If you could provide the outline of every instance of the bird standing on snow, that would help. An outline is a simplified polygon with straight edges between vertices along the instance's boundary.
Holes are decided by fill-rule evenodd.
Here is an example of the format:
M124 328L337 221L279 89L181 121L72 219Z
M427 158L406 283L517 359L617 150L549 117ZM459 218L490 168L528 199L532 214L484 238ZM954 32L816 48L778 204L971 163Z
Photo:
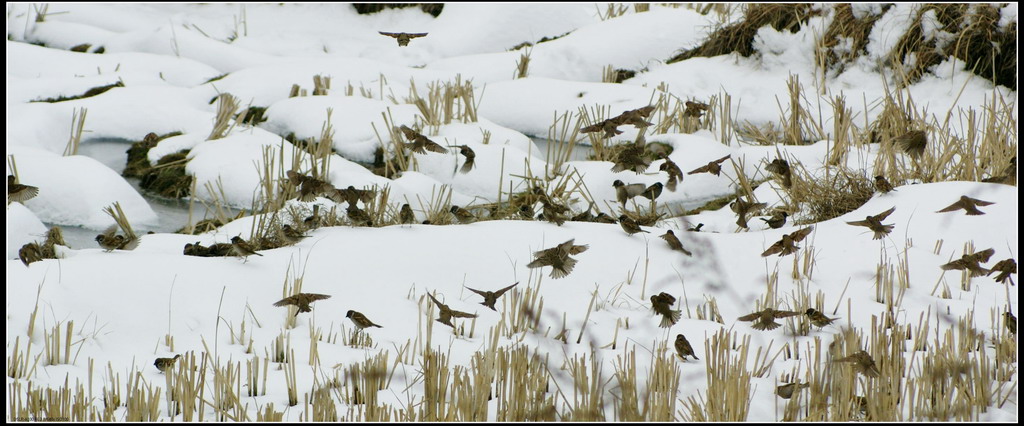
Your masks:
M679 239L677 238L672 230L667 230L666 234L661 235L660 238L666 240L671 249L674 250L679 251L688 256L692 256L692 253L685 249L682 245Z
M231 240L231 244L232 252L234 256L241 257L247 260L248 255L253 255L264 256L257 252L244 240L238 236L234 236Z
M788 215L786 211L777 210L773 214L769 219L758 218L763 221L772 229L776 229L780 228L785 225Z
M642 230L639 224L634 220L625 215L620 215L619 219L619 223L622 228L627 234L632 235L638 233L649 233L649 231Z
M472 213L465 209L456 205L452 205L450 211L456 218L460 223L465 224L471 223L475 221L476 217Z
M165 373L168 368L173 368L176 360L182 356L179 354L171 358L157 358L154 363L154 365L160 372Z
M401 208L399 215L399 219L400 223L405 224L412 224L415 220L415 216L412 210L410 205L406 202Z
M883 176L879 175L874 177L874 185L876 190L883 193L887 193L895 190L894 188L888 180Z
M685 337L681 334L677 334L675 342L675 348L678 356L679 356L685 361L687 356L693 356L695 359L700 360L696 357L692 347Z
M103 233L96 236L95 240L107 253L116 249L123 250L132 250L138 246L139 242L138 237L133 236L115 235L119 225L114 224L107 228Z

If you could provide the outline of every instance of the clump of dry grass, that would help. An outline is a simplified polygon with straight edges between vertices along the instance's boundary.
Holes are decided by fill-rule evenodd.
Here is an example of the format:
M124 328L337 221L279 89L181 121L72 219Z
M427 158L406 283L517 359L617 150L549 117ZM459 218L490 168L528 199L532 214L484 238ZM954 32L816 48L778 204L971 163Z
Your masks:
M770 26L779 31L786 30L797 32L809 17L819 15L820 11L815 10L812 4L791 4L775 3L773 4L755 4L747 5L744 14L744 18L738 22L716 30L699 46L679 53L667 60L669 64L695 57L712 57L736 52L745 57L754 54L753 43L757 30L766 25Z
M175 153L165 155L158 160L157 164L142 172L140 186L144 189L164 197L175 198L182 198L189 195L193 185L194 177L186 173L185 169L188 161L189 150L182 150Z
M799 163L792 162L790 166L792 178L792 184L790 188L783 188L790 200L790 205L799 205L808 214L800 223L815 223L831 219L845 214L858 208L869 200L875 192L872 179L866 176L866 172L862 170L852 170L842 166L828 168L823 176L817 178L811 174Z
M111 84L99 86L91 88L79 95L65 96L60 96L53 98L40 99L29 101L32 102L39 102L54 103L87 98L99 95L114 88L121 87L125 87L122 81L118 81Z

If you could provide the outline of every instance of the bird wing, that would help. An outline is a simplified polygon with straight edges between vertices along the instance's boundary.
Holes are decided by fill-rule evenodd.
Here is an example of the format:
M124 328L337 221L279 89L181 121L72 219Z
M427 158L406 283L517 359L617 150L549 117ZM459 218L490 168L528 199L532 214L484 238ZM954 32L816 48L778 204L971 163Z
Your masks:
M297 295L293 295L285 298L273 304L275 306L281 307L291 305L295 305L297 300Z
M428 33L407 33L406 35L410 37L411 38L416 38L423 37L428 35Z
M709 164L704 166L703 166L693 170L687 173L688 175L699 174L697 173L707 172L711 170L711 165Z
M973 201L975 205L980 206L985 206L994 204L994 202L989 202L977 199L971 198L969 199Z
M102 234L104 238L113 238L118 228L118 224L114 224L105 229Z
M713 161L712 163L721 163L730 158L731 154L730 154L718 159Z
M870 227L872 225L871 222L867 221L868 220L865 220L861 221L845 222L849 224L849 225L858 226Z
M486 297L486 292L482 291L467 287L464 287L482 296Z
M810 234L814 227L807 227L790 234L790 236L794 242L800 242Z
M774 317L777 318L783 318L795 316L800 315L803 313L791 311L780 311L776 310L775 312L774 310Z
M968 265L963 259L959 259L940 266L941 269L946 270L959 270L966 269Z
M782 252L784 247L783 241L780 240L771 246L765 251L760 255L765 257Z
M885 211L874 216L874 218L880 222L884 220L891 214L895 211L895 206Z
M995 252L993 248L991 248L972 254L973 257L979 260L979 263L984 263L988 262L991 257Z
M478 316L475 314L473 314L459 311L455 310L451 310L451 313L452 317L461 318L475 318Z
M448 150L443 147L435 142L430 140L423 136L424 141L425 149L432 152L441 153L448 153Z
M958 201L936 212L950 212L954 211L959 210L964 207L960 201Z
M400 36L400 33L396 33L379 31L380 34L383 35L391 37L396 38Z
M577 255L588 250L589 246L590 245L573 245L569 250L568 254L573 255Z
M427 293L428 297L439 307L437 308L442 308L446 306L440 302L429 293ZM442 311L443 313L443 309L441 309Z
M738 320L743 321L754 321L760 319L761 315L761 312L755 312L750 314L739 317Z
M581 128L580 131L582 133L587 133L596 132L602 130L603 125L603 121L592 125Z
M634 197L643 194L647 188L644 184L636 183L634 184L629 184L625 186L625 190L628 197Z
M511 285L494 292L496 298L499 297L509 290L516 286L520 282L517 282Z
M331 297L330 295L318 294L309 293L305 293L306 298L310 302L327 299Z

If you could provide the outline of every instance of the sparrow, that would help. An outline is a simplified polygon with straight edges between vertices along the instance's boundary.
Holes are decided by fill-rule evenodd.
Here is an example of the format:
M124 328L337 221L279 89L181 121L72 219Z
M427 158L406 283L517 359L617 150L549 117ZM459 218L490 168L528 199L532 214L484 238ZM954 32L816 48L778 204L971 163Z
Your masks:
M692 256L692 253L687 250L683 247L681 243L672 230L666 230L668 231L664 234L659 237L663 239L668 243L669 247L673 250L679 251L688 256Z
M19 251L19 258L26 267L30 264L34 262L43 260L43 257L41 249L38 243L31 242L21 247Z
M1010 312L1006 312L1003 314L1004 318L1004 323L1007 328L1012 334L1016 334L1017 328L1017 320L1015 316Z
M428 35L428 33L398 33L378 31L381 35L389 36L396 39L399 46L403 47L408 45L411 39L417 38L424 37Z
M626 185L620 180L615 180L612 185L616 190L616 195L617 199L624 208L628 200L645 193L647 189L643 184L637 183Z
M721 163L730 158L731 154L716 160L710 162L706 165L693 170L686 174L691 175L705 172L714 174L719 177L721 170L720 162Z
M625 144L622 149L618 152L613 160L614 164L611 171L615 172L619 172L627 170L632 170L637 174L645 172L650 165L651 161L645 154L646 148L646 139L641 135L636 141L630 144Z
M666 188L673 192L676 190L678 182L682 181L684 176L681 170L676 163L673 162L668 156L664 156L664 162L659 166L659 170L664 171L668 174L668 179L665 184Z
M802 241L812 231L812 227L807 227L789 234L783 235L782 239L775 243L762 253L762 257L766 257L776 253L782 256L794 253L800 248L795 243Z
M883 176L879 175L874 177L874 181L875 189L880 192L885 193L889 192L894 191L894 188L888 180Z
M699 102L686 101L684 115L690 117L700 118L704 113L704 112L709 110L709 105Z
M568 275L578 261L568 256L582 253L588 249L588 245L574 245L574 238L562 243L555 247L535 252L534 255L535 259L526 266L530 268L536 268L546 266L552 266L551 278L556 279L562 278Z
M460 168L459 172L464 174L468 172L475 167L475 153L469 146L465 145L459 145L460 153L466 158L465 162L461 168Z
M895 207L893 207L888 210L873 216L867 216L865 220L862 221L846 222L850 225L867 227L874 232L873 240L878 240L889 234L894 229L894 225L885 225L881 223L888 216L895 211Z
M484 297L484 301L480 303L480 304L485 306L495 311L496 311L495 304L498 298L502 296L506 292L516 286L518 282L496 291L482 291L467 287L470 290Z
M334 189L338 196L331 198L336 202L340 202L344 201L351 205L355 205L358 201L362 201L364 205L371 202L375 195L374 190L357 189L351 185L343 190Z
M197 241L196 243L187 243L184 247L183 251L183 255L190 256L195 256L204 257L208 256L208 249L200 244L201 243Z
M649 231L645 231L641 229L639 224L634 220L625 215L620 215L619 219L619 223L622 228L627 234L632 235L638 233L649 233Z
M364 225L369 226L373 226L371 219L365 210L360 209L354 205L350 204L346 209L347 216L354 227Z
M654 200L661 195L663 186L665 186L660 182L656 182L656 183L647 187L640 195L653 201Z
M960 259L950 262L941 266L942 270L969 270L972 276L982 276L991 272L979 264L986 263L994 253L994 249L990 248L982 251L969 254L963 254Z
M688 228L687 231L694 232L700 232L702 227L705 225L702 223L698 223L696 226Z
M789 399L793 396L794 392L801 390L810 386L809 383L791 383L789 384L777 386L776 390L776 394L780 397L784 399Z
M38 193L38 189L37 187L16 183L16 177L9 174L7 179L8 185L7 191L8 193L8 205L12 202L19 202L23 203L28 200L35 197Z
M767 203L755 203L746 201L741 197L737 197L737 199L729 204L730 208L737 213L738 219L736 223L742 228L748 228L747 217L750 213L767 207Z
M517 213L522 219L528 220L532 220L533 218L534 211L532 206L523 203Z
M594 202L589 202L588 207L585 211L573 216L570 220L575 221L588 222L593 221L594 217L592 211L594 206Z
M456 205L452 205L450 211L456 218L460 223L466 224L474 222L477 218L471 213L465 209Z
M617 223L617 220L603 212L599 212L597 216L595 217L593 221L599 223L609 224L613 224Z
M103 233L96 236L95 240L107 253L116 249L123 250L132 250L137 247L139 243L139 239L133 236L115 235L119 225L114 224L107 228Z
M293 170L286 171L289 182L298 186L299 200L305 202L313 201L317 197L337 190L333 186L326 182L297 172Z
M540 200L543 207L542 212L544 219L550 222L555 223L560 226L569 218L564 214L570 211L568 208L559 204L551 202L546 198Z
M993 175L988 178L983 179L982 182L999 183L1011 185L1016 185L1017 165L1016 156L1013 156L1010 160L1010 164L1004 169L1001 175Z
M446 305L440 302L432 295L428 293L428 297L432 300L439 309L439 317L436 321L449 326L455 328L451 321L451 318L476 318L477 315L451 309Z
M233 255L238 257L242 257L247 260L248 255L253 255L264 256L257 252L244 240L238 236L234 236L231 240L231 251Z
M834 360L834 362L848 362L853 363L855 371L869 377L878 377L881 373L875 364L875 362L868 352L862 350L844 358Z
M804 314L808 317L812 324L818 327L824 327L830 324L839 318L830 318L826 316L822 313L812 308L808 308Z
M331 297L330 295L307 293L297 293L297 294L287 297L273 304L273 306L282 307L291 305L295 305L298 309L294 315L295 316L303 312L311 312L311 308L310 303L320 300L327 299Z
M156 358L154 365L160 372L165 373L168 368L173 368L174 365L177 359L181 357L179 353L172 358Z
M782 186L785 188L789 188L792 186L791 173L790 167L787 161L783 159L774 159L766 168L766 170L780 176L782 180Z
M1012 285L1013 282L1009 274L1017 274L1017 264L1013 258L1009 258L997 262L990 270L987 275L990 275L995 272L1000 272L995 279L996 282L1005 283L1008 279Z
M400 223L405 224L411 224L415 222L415 216L412 210L410 205L406 202L401 208L399 215L399 219Z
M965 210L967 215L982 215L985 213L977 209L977 206L985 206L994 204L994 202L989 202L964 196L961 196L958 201L945 208L936 212L950 212L962 209Z
M605 120L580 129L580 133L590 133L604 131L604 138L608 138L623 133L617 129L619 124L613 120Z
M376 324L371 321L363 314L359 312L352 310L348 310L346 316L348 318L361 330L369 327L373 327L382 328L382 326Z
M753 328L757 330L772 330L781 326L782 325L773 320L777 318L782 318L800 315L799 312L777 310L770 308L768 308L761 311L749 314L738 318L741 321L754 321Z
M780 228L785 225L788 215L785 211L778 210L773 213L770 219L758 218L765 222L772 229L776 229Z
M412 129L404 125L399 128L410 142L408 143L404 143L403 146L419 154L427 154L428 151L445 154L448 153L447 149L429 139L425 136L416 132Z
M920 157L923 153L925 149L927 141L926 132L917 130L919 131L911 131L892 139L892 142L900 147L905 152L914 157Z
M232 244L228 243L216 243L207 248L204 256L211 257L225 257L234 255L234 249Z
M685 361L687 356L692 356L698 360L700 359L696 357L692 347L685 337L681 334L677 334L675 344L675 348L678 356L679 356Z
M288 224L284 224L280 229L279 235L282 239L289 244L293 244L298 243L302 239L308 237L308 235L305 235L301 232L293 228Z
M633 125L638 128L646 127L654 124L645 121L655 109L655 106L650 105L640 108L626 111L611 119L620 125Z
M681 315L681 310L672 310L671 307L676 303L676 298L669 294L662 291L660 294L651 296L652 310L657 314L663 317L659 326L663 328L668 328L675 324L679 319Z

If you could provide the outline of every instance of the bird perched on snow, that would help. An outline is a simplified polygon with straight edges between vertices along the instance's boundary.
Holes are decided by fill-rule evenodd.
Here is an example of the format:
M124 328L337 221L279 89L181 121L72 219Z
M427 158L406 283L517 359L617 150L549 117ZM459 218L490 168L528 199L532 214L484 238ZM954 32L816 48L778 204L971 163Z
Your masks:
M37 242L30 242L21 247L19 251L19 258L26 267L30 264L37 261L41 261L43 257L41 248Z
M119 225L114 224L107 228L103 233L96 236L95 240L107 253L116 249L123 250L132 250L138 246L139 242L138 237L121 235L115 235Z
M894 188L888 180L883 176L879 175L874 177L874 185L876 190L883 193L887 193L895 190Z
M990 275L995 272L999 272L995 279L996 282L1005 283L1008 279L1012 285L1013 283L1010 274L1017 274L1017 264L1013 258L1009 258L1000 261L995 264L988 273L987 275Z
M786 211L776 210L773 214L769 219L758 218L763 221L772 229L776 229L780 228L785 225L788 215Z
M479 304L486 306L491 309L496 311L495 304L498 298L518 284L518 282L511 285L495 291L482 291L467 287L470 290L484 297L484 301Z
M662 191L664 185L660 182L656 182L656 183L647 187L640 195L653 201L654 200L661 195Z
M994 202L989 202L965 196L961 196L958 201L945 208L936 212L950 212L962 209L965 210L967 215L983 215L985 213L977 209L977 206L985 206L994 204Z
M862 350L844 358L834 360L834 362L845 362L852 363L855 371L869 377L879 377L881 373L875 364L875 362L868 352Z
M19 202L23 203L28 200L34 197L38 194L38 188L33 186L16 183L16 177L9 174L7 179L8 185L7 191L8 193L8 205L12 202Z
M156 358L154 365L160 372L165 373L169 368L173 368L176 360L182 356L179 354L171 358Z
M475 221L476 217L470 212L464 208L460 207L456 205L452 205L450 211L456 218L460 223L465 224L471 223Z
M247 260L248 255L253 255L264 256L257 252L244 240L238 236L234 236L231 240L232 253L234 256L241 257Z
M296 244L304 238L308 237L308 235L305 235L301 232L295 229L289 224L284 224L280 229L279 234L282 240L289 244Z
M664 328L668 328L675 324L679 319L681 314L681 310L672 310L671 308L676 302L676 298L669 294L664 292L659 293L661 294L653 295L650 298L652 305L652 309L657 315L662 315L662 319L659 326Z
M363 314L357 311L352 310L348 310L346 316L348 318L361 330L369 327L373 327L382 328L382 326L376 324L371 321Z
M812 308L808 308L805 313L805 314L811 322L814 325L818 327L824 327L830 324L839 318L830 318L826 316L822 313Z
M588 245L574 245L574 238L563 243L555 247L539 251L534 253L535 259L526 266L530 268L536 268L546 266L552 266L551 278L557 279L567 276L572 270L577 262L577 260L569 257L583 252L588 249Z
M620 180L615 180L612 185L616 190L616 196L621 205L624 207L627 201L639 195L644 194L647 188L643 184L637 183L626 185Z
M683 173L676 163L674 163L667 155L663 156L664 162L659 166L659 170L664 171L668 174L668 179L666 182L665 187L670 191L674 192L677 188L677 184L683 180Z
M687 356L691 356L698 360L700 359L696 357L692 347L685 337L681 334L677 334L675 342L675 348L678 356L679 356L685 361Z
M812 230L812 227L807 227L789 234L783 235L782 239L775 243L762 253L763 258L774 254L778 254L781 256L779 257L795 253L800 247L795 244L801 241L809 235Z
M642 230L639 224L634 220L625 215L620 215L619 219L619 223L622 228L627 234L632 235L638 233L649 233L649 231Z
M609 224L614 224L618 221L604 212L599 212L597 216L595 217L593 221L598 223Z
M792 185L792 179L790 167L786 160L777 158L767 165L766 170L773 173L781 178L781 183L784 188L790 188Z
M429 293L427 293L428 296L439 309L439 317L436 321L449 326L455 328L451 321L451 318L476 318L477 315L451 309L446 305L440 302Z
M927 142L926 134L924 131L914 130L892 139L893 144L900 147L905 152L914 157L920 157L924 152Z
M789 384L777 386L776 390L776 394L780 397L784 399L790 399L794 393L810 386L809 383L791 383Z
M715 174L713 175L719 176L722 169L721 168L720 164L726 160L730 158L731 154L723 157L719 159L711 161L704 166L700 167L689 172L686 174L691 175L705 172Z
M399 46L403 47L408 45L411 39L417 38L424 37L428 35L428 33L398 33L378 31L381 35L389 36L396 39Z
M737 197L737 199L729 204L731 210L737 213L738 219L736 223L742 228L748 228L747 217L751 213L767 207L767 203L757 203L746 201L741 197Z
M404 125L399 128L410 142L408 143L402 143L404 147L420 154L425 154L429 151L444 154L449 152L444 147L429 139L425 136Z
M365 210L361 209L354 205L350 204L346 209L346 214L350 221L353 226L373 226L372 221L368 214Z
M1004 319L1004 323L1007 328L1011 333L1015 335L1017 331L1017 319L1012 313L1008 311L1003 314Z
M763 310L737 318L741 321L753 321L754 323L752 327L758 330L772 330L781 326L782 325L773 320L777 318L782 318L800 315L799 312L775 310L771 308L767 308Z
M894 225L885 225L881 223L888 216L895 211L895 207L893 207L888 210L873 216L868 216L862 221L846 222L850 225L867 227L874 232L873 240L878 240L889 234L894 229Z
M415 216L409 204L405 203L401 208L399 215L399 219L400 223L405 224L412 224L415 220Z
M287 297L273 304L273 306L282 307L292 305L296 306L298 309L295 313L295 317L300 313L307 312L311 312L311 308L310 304L315 301L327 299L331 297L330 295L307 293L297 293L297 294Z
M950 262L941 266L942 270L967 270L971 272L971 276L980 276L988 274L990 271L979 264L986 263L994 253L994 249L990 248L982 251L969 254L963 254L960 259Z
M469 146L465 145L459 145L455 146L461 151L459 153L463 155L466 159L463 165L458 172L465 174L475 167L475 153Z
M679 239L677 238L672 230L667 230L666 234L661 235L660 238L664 239L668 244L672 250L679 251L688 256L692 256L692 253L685 249L682 245Z

